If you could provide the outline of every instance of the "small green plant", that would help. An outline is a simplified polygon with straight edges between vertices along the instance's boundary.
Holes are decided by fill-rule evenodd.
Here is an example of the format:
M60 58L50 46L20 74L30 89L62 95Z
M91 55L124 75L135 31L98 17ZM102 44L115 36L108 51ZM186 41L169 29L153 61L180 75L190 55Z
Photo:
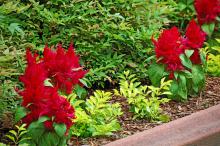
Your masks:
M159 97L162 95L170 95L169 88L171 84L171 81L168 81L164 82L164 77L161 81L161 86L159 87L149 86L145 86L141 85L141 83L137 81L137 79L134 74L130 74L130 72L125 70L124 75L120 75L121 80L120 81L120 89L119 91L115 89L114 91L116 96L117 95L118 95L126 97L128 102L131 107L130 108L131 110L134 114L134 118L147 118L152 121L165 121L163 122L169 121L169 117L167 115L163 115L161 109L160 110L160 105L169 101L169 99L165 98L160 99Z
M220 63L220 55L217 55L209 54L208 65L208 71L211 75L216 76L220 76L220 69L219 71L220 66L219 61Z
M208 57L207 64L208 70L207 68L208 73L214 76L220 76L220 69L219 71L220 65L220 54L219 56L220 52L220 39L216 39L216 40L218 44L218 45L207 47L206 51L207 50Z
M73 105L75 108L76 113L75 113L77 118L73 121L76 123L72 126L71 131L72 129L72 134L79 137L100 136L106 135L110 135L113 133L112 132L120 130L120 125L117 119L122 113L121 108L119 103L112 103L110 102L112 94L110 92L106 92L99 90L94 91L94 95L89 97L86 101L82 100L78 100L74 94L70 95L72 97L67 97Z
M15 125L16 129L17 130L11 130L8 132L10 133L5 136L7 137L16 145L24 143L28 140L32 138L31 137L27 137L27 132L28 132L26 128L25 129L26 125L27 124L22 124L21 126Z

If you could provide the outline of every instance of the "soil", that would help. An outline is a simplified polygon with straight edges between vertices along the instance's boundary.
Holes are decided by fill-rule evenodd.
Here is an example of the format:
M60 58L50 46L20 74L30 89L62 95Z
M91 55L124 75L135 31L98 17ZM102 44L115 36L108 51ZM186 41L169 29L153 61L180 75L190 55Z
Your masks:
M170 101L170 102L163 105L162 106L163 111L170 116L171 120L171 121L191 114L200 110L206 109L210 107L215 105L220 104L220 78L218 77L208 77L206 81L206 86L203 92L197 97L193 97L189 98L189 100L185 102L180 102ZM106 144L111 142L134 134L154 127L162 124L164 124L160 122L156 123L149 122L148 120L133 120L132 117L132 113L129 112L129 107L127 103L125 98L121 97L113 97L113 102L120 102L122 106L122 109L124 113L122 117L121 116L119 120L121 124L122 130L114 133L112 136L106 137L102 137L90 138L82 139L73 137L68 143L69 146L98 146ZM8 143L9 141L2 137L4 136L11 127L10 125L7 127L3 127L4 123L0 122L0 142ZM8 123L8 121L6 122L5 123Z
M171 101L170 102L163 105L162 106L163 111L170 116L171 120L171 121L189 115L198 111L203 110L215 105L220 104L220 78L218 77L208 77L206 81L206 86L203 92L202 91L198 97L193 97L189 98L189 100L185 102L181 102ZM154 123L150 122L147 120L134 120L132 119L132 115L129 111L128 105L125 98L114 97L114 99L113 100L121 103L124 114L120 119L119 118L121 124L122 130L118 132L115 132L112 136L108 137L104 137L90 138L82 139L72 138L69 142L69 146L74 146L72 145L81 146L100 146L111 142L134 134L145 130L150 129L156 126L163 124L164 123Z

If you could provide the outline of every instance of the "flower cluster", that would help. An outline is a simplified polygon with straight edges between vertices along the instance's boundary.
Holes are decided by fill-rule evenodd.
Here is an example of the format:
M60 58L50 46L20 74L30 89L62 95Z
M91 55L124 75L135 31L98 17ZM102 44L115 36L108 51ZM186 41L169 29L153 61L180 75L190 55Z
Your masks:
M79 83L79 79L85 75L86 71L83 71L79 64L79 58L75 55L72 44L71 44L66 54L61 45L58 45L57 52L53 51L46 46L44 50L44 58L39 58L37 54L32 55L28 49L26 53L27 65L24 75L20 76L20 80L24 85L24 90L18 92L23 98L22 106L28 109L28 113L22 120L28 125L32 122L38 120L42 116L47 116L50 120L44 122L45 127L49 130L53 130L53 123L61 123L65 124L67 128L66 133L73 123L72 121L75 117L74 113L74 109L68 101L63 97L58 94L58 89L65 89L69 94L73 86L74 85ZM54 87L47 86L46 87L44 83L47 78L51 79L54 84Z
M179 55L183 53L183 47L181 43L183 38L181 38L181 36L179 32L177 27L172 27L171 29L165 30L162 33L158 39L158 41L152 39L155 46L155 49L156 57L161 60L158 61L164 64L167 64L167 68L169 71L182 70L183 68L183 67L179 58Z
M196 10L199 23L201 25L205 23L210 23L215 22L216 18L220 13L220 0L195 0L194 5Z
M194 20L191 20L187 27L185 37L181 36L179 31L177 27L173 27L170 29L164 30L159 37L157 41L153 38L152 37L153 44L154 42L156 56L159 61L158 62L162 63L167 65L166 68L170 73L170 78L173 78L173 73L176 71L183 70L185 69L181 62L180 57L180 55L184 53L186 49L194 50L194 54L190 57L191 61L195 64L201 64L201 62L199 52L199 48L201 48L202 47L205 40L206 35L197 24Z
M79 83L79 79L83 77L87 72L83 70L82 69L79 64L79 57L77 56L76 55L73 49L73 44L70 44L70 46L67 52L65 53L64 49L63 49L61 44L59 44L56 52L54 52L49 48L46 46L43 53L44 57L43 60L46 70L47 68L48 75L52 81L58 88L63 89L69 94L72 90L73 86L74 85Z
M201 29L194 20L191 20L188 25L186 29L186 33L185 36L186 37L184 42L186 43L184 45L187 47L185 48L189 48L193 50L194 50L194 52L190 58L192 62L192 63L197 64L201 64L201 61L199 53L199 47L200 49L203 45L206 38L206 34Z

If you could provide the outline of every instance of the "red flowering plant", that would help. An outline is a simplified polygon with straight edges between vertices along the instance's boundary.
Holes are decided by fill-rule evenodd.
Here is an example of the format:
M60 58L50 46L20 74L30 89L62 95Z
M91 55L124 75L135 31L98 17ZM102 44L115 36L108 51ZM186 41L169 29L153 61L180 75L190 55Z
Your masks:
M61 44L59 44L56 51L54 51L46 46L44 49L43 56L42 58L35 54L34 55L27 49L26 54L27 66L24 75L20 76L20 80L24 85L24 89L17 92L23 97L22 108L19 108L16 117L17 120L21 119L28 127L28 132L31 138L30 143L32 145L43 145L60 146L65 145L68 137L68 132L70 128L73 124L73 119L75 119L75 113L74 109L68 101L62 96L58 95L58 90L64 90L68 95L72 91L74 86L79 83L79 79L81 79L86 73L79 64L79 57L75 54L72 43L67 52L62 48Z
M177 100L187 100L187 95L192 94L198 93L202 88L204 84L205 79L204 72L204 67L206 63L206 58L204 54L200 50L206 38L206 34L202 31L199 25L192 19L187 26L185 36L181 36L181 35L177 27L172 27L171 29L163 30L157 41L153 37L152 40L155 48L155 52L157 61L151 64L148 70L148 74L151 81L154 86L159 86L160 81L163 77L167 77L167 79L173 80L172 84L170 89L171 89L172 94L170 97Z
M220 0L195 0L194 2L194 6L197 14L197 18L199 23L202 27L205 32L206 32L210 37L213 32L215 27L215 23L220 20L219 19L218 17L220 14Z
M49 78L51 79L54 84L55 85L59 88L63 90L68 94L73 90L73 86L80 83L79 80L80 79L88 72L81 69L83 68L79 65L79 58L75 53L73 49L73 44L71 43L67 52L64 51L61 44L58 45L57 50L58 51L54 52L49 48L46 46L43 53L44 57L43 60L45 67L47 70Z

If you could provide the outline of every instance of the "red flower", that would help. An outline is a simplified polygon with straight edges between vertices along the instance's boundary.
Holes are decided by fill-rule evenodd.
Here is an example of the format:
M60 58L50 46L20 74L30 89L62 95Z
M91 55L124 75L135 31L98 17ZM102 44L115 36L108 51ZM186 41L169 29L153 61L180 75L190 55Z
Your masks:
M19 91L19 93L22 97L23 95L23 100L22 104L23 106L27 106L30 103L37 102L42 98L41 95L43 94L44 90L44 81L47 77L47 73L44 68L42 64L38 63L37 65L36 59L37 55L32 55L29 50L27 50L26 54L27 64L28 62L24 75L20 76L20 81L24 83L24 85L25 89L23 91Z
M72 120L73 119L75 118L74 112L75 113L74 109L67 100L63 97L58 95L58 93L56 89L51 87L45 87L45 89L42 95L39 96L40 100L37 102L30 103L26 108L30 111L29 112L23 119L23 122L27 123L27 125L28 125L34 121L38 120L41 116L46 116L50 118L50 120L45 122L44 124L45 126L48 130L52 130L51 123L49 122L56 123L63 123L67 126L67 132L73 123Z
M29 110L28 114L21 120L24 122L28 125L34 121L38 120L41 116L46 116L50 118L50 120L45 122L44 123L45 128L49 130L53 130L52 126L54 122L57 123L63 123L65 124L67 128L67 132L73 123L72 121L75 117L74 113L75 113L74 109L70 104L64 97L60 96L59 95L56 87L48 87L44 85L44 82L46 78L47 80L49 74L47 68L46 70L46 65L43 61L37 62L36 59L37 55L32 55L29 50L27 50L26 55L27 62L27 66L24 75L20 76L20 81L24 83L25 90L19 91L18 92L23 98L22 106ZM71 53L68 54L70 58L71 54ZM74 66L79 64L75 64L71 66ZM59 59L61 58L57 58L55 59Z
M219 15L220 11L220 1L218 0L195 0L194 5L196 10L199 23L201 25L205 23L210 23L215 22L217 16Z
M184 47L182 44L182 38L177 28L175 27L170 28L172 29L165 30L163 31L158 40L159 41L155 41L153 38L152 40L154 44L155 48L155 51L157 59L162 59L158 61L160 62L167 65L167 70L171 72L171 74L175 71L184 69L184 68L179 57L184 51Z
M186 46L193 49L201 48L203 45L206 38L206 36L205 32L202 31L199 25L197 25L197 23L193 20L191 20L188 25L187 27L185 37L186 35Z
M24 75L20 77L20 79L24 84L25 87L29 87L31 84L32 88L33 86L36 87L40 85L43 86L44 82L45 78L46 80L46 76L47 72L44 69L42 64L37 64L36 59L37 55L35 54L34 53L34 57L29 50L26 51L26 55L27 65L28 65L25 71L25 74Z
M59 44L57 48L56 52L52 51L51 49L46 46L44 50L44 56L43 61L48 73L48 75L52 80L57 87L65 90L67 94L68 93L71 93L72 89L74 85L79 83L79 79L84 77L84 75L88 72L81 69L83 68L79 66L79 57L77 56L76 55L73 49L73 45L71 43L67 52L64 51L61 44Z
M195 64L201 64L200 54L198 49L202 47L206 38L206 36L205 32L202 31L199 25L197 25L197 23L193 20L191 20L188 25L187 30L186 28L186 33L185 35L186 37L184 41L184 45L189 49L193 49L194 51L193 55L190 57L191 61Z

